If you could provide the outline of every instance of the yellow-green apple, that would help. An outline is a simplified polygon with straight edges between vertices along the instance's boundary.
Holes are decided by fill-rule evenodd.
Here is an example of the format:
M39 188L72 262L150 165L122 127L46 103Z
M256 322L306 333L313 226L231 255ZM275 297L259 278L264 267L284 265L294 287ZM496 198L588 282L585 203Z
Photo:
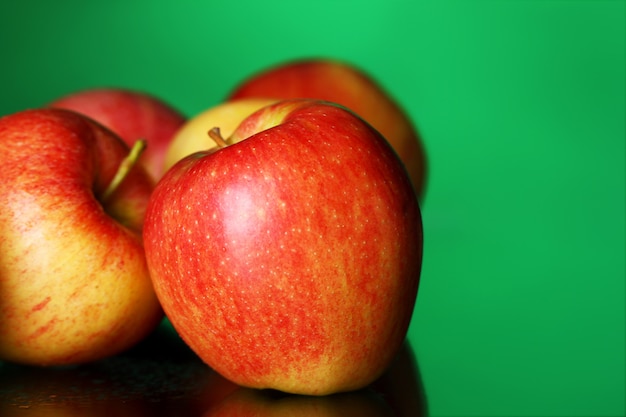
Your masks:
M322 395L362 388L381 375L401 347L411 319L419 282L422 252L422 223L417 198L401 161L380 133L352 112L337 104L316 100L297 99L281 101L258 110L243 121L228 139L221 139L218 131L211 132L222 148L191 154L173 166L156 186L147 209L143 235L148 265L158 296L171 323L185 341L208 365L233 382L251 388L269 388L297 394Z
M158 324L163 314L153 289L146 263L141 234L146 207L154 184L141 167L130 163L128 146L110 131L88 118L75 112L58 109L33 109L15 113L0 118L0 196L0 349L0 359L34 365L61 365L88 362L120 352L139 341Z
M89 117L109 128L119 136L130 146L140 139L145 139L147 147L140 157L140 161L155 181L163 175L163 162L165 153L173 136L186 121L186 117L178 110L160 98L143 91L112 87L110 88L96 88L83 90L66 95L51 102L48 106L73 110Z
M255 111L276 101L275 99L257 98L249 98L224 102L209 108L190 118L175 134L165 153L164 166L164 171L166 171L183 158L195 152L200 151L210 150L218 146L215 141L208 133L213 127L219 127L223 136L227 138L244 119Z
M427 171L427 160L424 145L416 127L407 113L382 85L370 75L354 65L337 60L321 59L304 59L286 62L264 70L244 80L229 95L228 99L238 99L250 97L270 97L285 99L302 97L320 99L339 103L355 112L381 132L390 143L404 163L416 190L419 199L423 199L426 187Z

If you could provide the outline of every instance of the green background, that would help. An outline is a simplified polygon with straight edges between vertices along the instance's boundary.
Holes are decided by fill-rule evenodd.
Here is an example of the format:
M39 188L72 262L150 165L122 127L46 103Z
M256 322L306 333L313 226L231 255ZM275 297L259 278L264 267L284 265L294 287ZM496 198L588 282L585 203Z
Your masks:
M424 208L425 247L422 282L409 335L421 370L432 416L613 416L625 415L625 80L625 3L621 1L324 1L307 2L269 1L23 1L0 4L0 115L39 106L63 94L86 87L121 86L152 91L190 116L218 103L239 80L261 69L294 57L327 56L348 60L376 77L405 108L422 132L432 168Z

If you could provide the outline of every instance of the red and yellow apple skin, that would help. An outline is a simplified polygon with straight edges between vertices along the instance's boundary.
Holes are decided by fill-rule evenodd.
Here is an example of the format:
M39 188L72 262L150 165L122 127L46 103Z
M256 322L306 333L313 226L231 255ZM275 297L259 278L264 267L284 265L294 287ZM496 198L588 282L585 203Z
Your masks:
M164 171L166 171L183 158L195 152L212 150L218 146L208 133L212 128L219 127L223 137L229 137L244 119L257 110L278 101L274 99L258 98L245 99L228 101L209 108L190 118L176 133L167 148L164 161Z
M330 59L302 59L274 66L250 77L237 86L228 96L228 100L256 97L271 97L279 99L305 98L322 99L343 105L356 113L382 133L392 146L406 167L419 199L424 200L427 180L427 157L423 143L417 129L407 114L398 103L377 81L360 69L347 63Z
M163 314L153 289L146 264L141 234L146 207L153 187L152 182L142 168L135 167L105 202L100 200L130 148L109 130L79 114L61 109L36 109L14 113L0 119L0 196L0 348L0 359L30 365L65 365L93 361L119 352L136 343L157 326Z
M185 342L211 367L236 384L252 388L269 388L297 394L320 395L362 388L380 376L400 349L411 319L419 282L422 252L422 223L417 199L406 171L388 143L375 129L347 109L330 103L313 100L289 100L265 107L245 119L221 149L189 155L172 167L155 188L147 210L144 231L146 255L156 291L168 317Z
M48 107L62 108L75 111L87 116L107 127L118 135L131 147L139 139L146 139L147 145L146 150L141 154L140 161L155 181L161 178L164 172L163 161L168 147L173 137L181 126L186 122L186 117L171 105L153 95L141 91L119 88L95 88L80 91L61 97L50 103Z

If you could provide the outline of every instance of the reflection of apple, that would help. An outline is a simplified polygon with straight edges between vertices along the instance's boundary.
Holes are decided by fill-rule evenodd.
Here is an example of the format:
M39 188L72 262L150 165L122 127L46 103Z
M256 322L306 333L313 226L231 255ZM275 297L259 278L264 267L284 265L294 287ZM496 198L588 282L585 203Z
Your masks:
M213 402L203 417L236 416L276 417L283 416L359 416L425 417L428 413L424 388L415 357L408 341L406 341L391 365L379 379L365 389L354 392L320 397L311 397L285 394L270 390L253 390L245 388L240 389L220 402Z
M237 99L253 97L271 97L282 99L305 97L326 100L338 103L354 111L379 130L390 143L404 163L416 190L418 197L422 198L425 191L427 170L425 149L416 129L409 117L396 101L370 76L354 66L343 62L327 59L305 59L278 65L254 75L239 85L230 95L230 99Z
M364 390L353 392L322 396L281 395L280 393L242 388L236 391L216 406L209 408L203 417L289 417L297 416L302 417L316 416L314 417L398 417L383 399L370 390Z
M121 351L136 343L159 323L162 312L152 287L145 260L141 234L145 211L153 183L142 169L132 168L116 187L109 187L130 150L120 139L88 118L73 112L56 109L39 109L20 112L0 118L0 196L0 359L31 364L50 365L70 364L95 360Z
M163 174L163 159L172 137L187 119L180 112L159 98L144 92L118 88L98 88L78 91L55 100L48 106L72 110L88 116L112 130L130 145L139 139L144 139L147 143L147 147L140 160L154 179L158 180Z
M199 416L208 408L222 401L225 397L238 388L207 367L173 332L162 325L133 348L122 353L102 360L76 366L47 368L25 366L5 363L0 365L0 417L44 416L49 417L134 417Z
M147 210L144 232L147 259L157 294L172 324L190 347L214 369L239 385L256 388L271 388L294 393L319 395L362 388L381 375L402 345L413 311L421 267L422 229L418 202L402 164L382 136L354 114L335 104L310 100L283 101L264 108L247 118L229 138L230 144L217 151L195 153L176 163L156 186Z
M204 111L189 119L175 134L165 154L164 171L166 171L178 161L192 153L199 151L211 150L217 146L216 142L209 136L208 132L215 127L219 127L223 136L228 137L245 118L257 110L276 101L272 99L249 98L249 99L235 100L219 104Z
M424 386L419 368L413 351L408 340L406 340L395 359L382 376L373 383L370 387L384 397L397 414L399 416L422 417L428 415L427 399Z

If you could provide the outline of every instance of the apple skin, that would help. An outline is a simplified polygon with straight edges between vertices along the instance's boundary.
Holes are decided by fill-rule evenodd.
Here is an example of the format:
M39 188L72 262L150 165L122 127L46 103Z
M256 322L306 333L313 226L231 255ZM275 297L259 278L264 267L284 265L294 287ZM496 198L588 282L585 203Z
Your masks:
M118 135L131 147L138 139L146 139L147 147L139 159L155 181L161 178L164 171L163 164L164 156L170 142L177 131L186 121L186 117L171 105L160 98L142 91L110 87L87 89L72 93L59 98L50 103L47 107L62 108L75 111L87 116L109 128Z
M327 100L343 105L356 113L379 130L392 146L405 165L420 201L424 200L426 189L428 171L426 150L418 131L408 115L396 100L372 77L356 66L339 60L326 58L312 58L290 61L268 68L253 75L235 87L227 99L232 100L253 97L270 97L279 99L308 98Z
M58 109L33 109L11 114L0 119L0 196L0 338L0 359L30 365L67 365L87 362L115 354L137 343L158 324L163 314L153 289L146 264L141 233L146 207L154 185L147 173L137 165L104 204L98 200L129 151L128 146L108 129L77 113Z
M243 121L222 149L189 155L170 169L155 188L146 213L144 240L147 260L156 291L168 318L183 339L207 364L228 379L244 387L274 389L295 394L318 395L361 389L381 375L403 344L413 311L418 289L422 255L422 223L417 199L406 171L386 140L374 128L340 105L314 100L285 100L259 110Z
M164 171L166 171L183 158L195 152L214 149L218 146L215 141L208 135L208 131L215 127L219 127L223 136L227 137L231 135L239 124L248 116L259 109L278 101L274 99L258 98L250 98L225 102L209 108L192 117L177 131L167 149L164 160Z

